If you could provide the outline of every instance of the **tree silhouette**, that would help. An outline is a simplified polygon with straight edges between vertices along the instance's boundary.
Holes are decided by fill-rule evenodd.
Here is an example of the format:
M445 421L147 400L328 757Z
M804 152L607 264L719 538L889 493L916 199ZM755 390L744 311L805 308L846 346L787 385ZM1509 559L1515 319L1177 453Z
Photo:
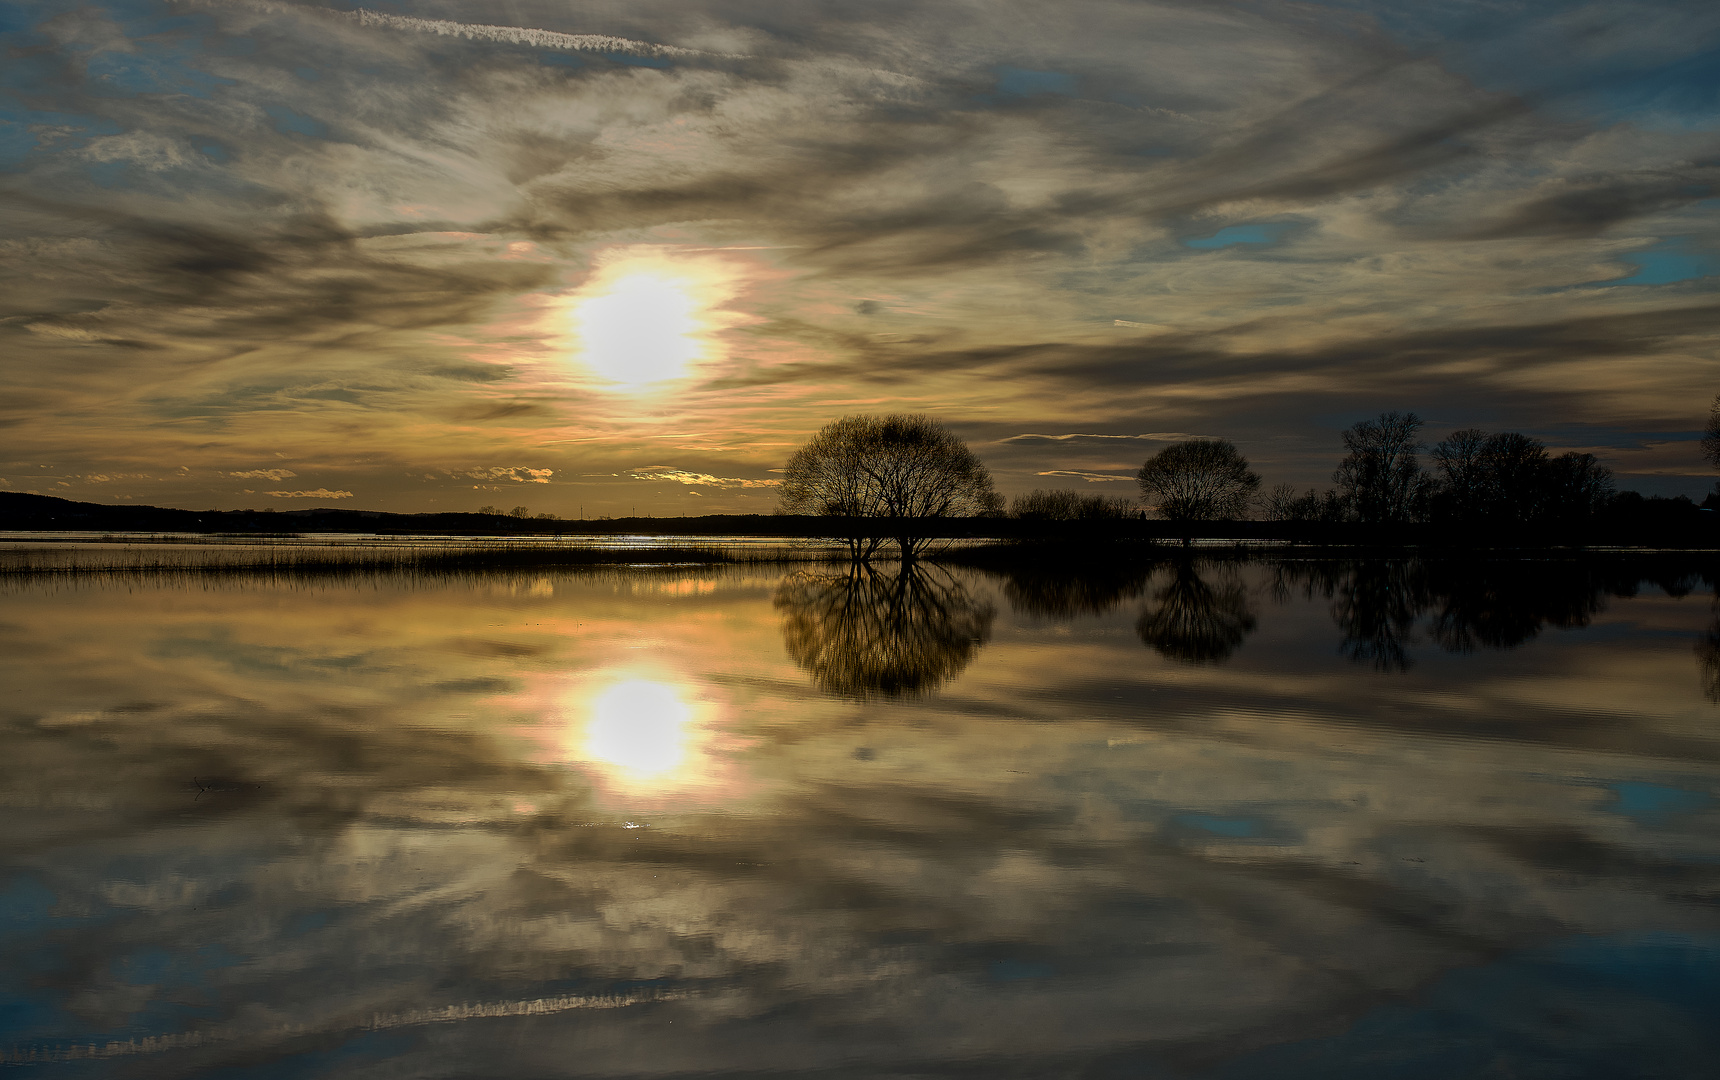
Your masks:
M1143 500L1156 507L1162 517L1176 521L1235 520L1245 515L1260 484L1260 477L1249 469L1247 461L1230 441L1221 439L1198 439L1166 446L1146 462L1136 474Z
M1495 526L1576 522L1595 516L1607 505L1613 494L1612 472L1590 454L1569 452L1552 458L1539 440L1511 431L1490 436L1474 428L1451 434L1432 449L1439 480L1431 505L1434 517L1459 522L1492 522Z
M1114 520L1138 516L1139 511L1130 500L1118 497L1065 490L1035 490L1029 494L1015 497L1011 509L1011 516L1023 519L1057 521L1096 520Z
M1422 446L1418 437L1422 422L1415 413L1386 412L1374 420L1358 422L1342 434L1347 454L1332 476L1353 515L1363 523L1395 523L1412 521L1421 516L1430 484L1416 457Z
M924 541L915 526L920 519L999 512L1003 504L984 465L953 432L939 422L922 415L894 414L885 416L861 415L845 417L826 425L789 458L780 491L783 510L832 517L882 519L885 535L894 535L903 560L913 560ZM847 538L853 558L864 561L876 551L883 537L851 531Z
M1458 520L1470 520L1483 514L1489 500L1490 479L1485 452L1489 436L1479 429L1471 428L1454 432L1435 446L1432 454L1439 477L1438 503L1442 516Z
M892 575L857 562L839 575L801 573L786 578L778 589L773 602L781 614L783 639L789 656L826 692L856 698L920 696L931 692L964 670L988 638L996 609L972 595L962 583L941 568L906 562Z
M1720 468L1720 394L1717 394L1712 403L1704 435L1700 443L1704 459L1713 467Z
M1190 559L1178 563L1169 583L1159 591L1137 621L1136 630L1144 644L1167 658L1194 664L1216 663L1228 659L1257 626L1244 585L1236 580L1224 581L1215 587L1203 579Z

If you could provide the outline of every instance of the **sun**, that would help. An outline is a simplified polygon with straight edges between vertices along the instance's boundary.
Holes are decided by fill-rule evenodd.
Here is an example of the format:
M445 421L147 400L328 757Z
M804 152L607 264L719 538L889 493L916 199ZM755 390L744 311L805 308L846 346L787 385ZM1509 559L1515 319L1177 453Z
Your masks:
M657 246L634 245L610 250L597 256L591 277L570 296L567 309L572 358L613 389L639 391L684 378L727 357L720 332L745 318L723 308L739 291L736 270L728 261Z

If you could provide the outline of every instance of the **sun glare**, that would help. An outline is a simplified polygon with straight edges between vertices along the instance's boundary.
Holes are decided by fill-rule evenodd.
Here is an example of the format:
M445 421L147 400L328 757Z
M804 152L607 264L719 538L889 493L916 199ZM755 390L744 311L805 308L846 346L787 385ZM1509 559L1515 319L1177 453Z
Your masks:
M720 308L736 293L735 269L719 257L678 254L659 247L618 248L599 257L592 277L570 298L569 317L573 356L599 378L622 390L637 390L684 377L724 356L718 332L742 319Z
M605 790L632 805L720 801L734 796L737 774L732 756L733 740L723 732L724 709L706 693L679 676L653 668L617 668L596 675L559 699L560 733L555 742L555 759L582 767Z
M631 678L609 687L594 699L586 731L584 757L610 767L636 781L664 780L679 772L687 759L693 712L672 687L664 683Z

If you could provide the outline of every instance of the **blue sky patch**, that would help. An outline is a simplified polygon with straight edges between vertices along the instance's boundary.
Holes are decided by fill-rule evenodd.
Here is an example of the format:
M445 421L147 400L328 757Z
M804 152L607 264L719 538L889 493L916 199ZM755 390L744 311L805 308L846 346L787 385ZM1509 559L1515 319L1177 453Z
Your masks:
M266 106L264 110L274 122L275 129L284 134L298 134L316 138L326 138L326 126L313 118L303 115L283 105Z
M76 149L84 146L89 136L118 134L122 129L112 121L96 116L24 109L0 105L0 168L14 168L23 163L26 156L40 145L39 134L31 128L54 129L56 149Z
M0 118L0 169L9 169L21 164L30 151L36 147L36 138L24 125L12 120Z
M1608 282L1614 285L1662 285L1705 277L1720 271L1720 267L1714 257L1691 249L1689 238L1678 237L1641 251L1622 256L1622 260L1639 267L1635 274Z
M1001 94L1023 97L1050 94L1073 96L1078 92L1075 77L1066 73L1051 71L1041 71L1005 66L996 68L997 73L996 90Z
M97 85L118 90L126 94L165 93L182 93L201 98L208 98L213 90L234 81L211 75L193 66L194 50L188 44L140 42L136 52L103 51L90 56L86 68L89 79Z
M1236 244L1251 244L1266 245L1276 242L1288 230L1289 226L1278 224L1250 224L1224 227L1209 237L1185 239L1181 242L1187 247L1202 250L1217 249Z

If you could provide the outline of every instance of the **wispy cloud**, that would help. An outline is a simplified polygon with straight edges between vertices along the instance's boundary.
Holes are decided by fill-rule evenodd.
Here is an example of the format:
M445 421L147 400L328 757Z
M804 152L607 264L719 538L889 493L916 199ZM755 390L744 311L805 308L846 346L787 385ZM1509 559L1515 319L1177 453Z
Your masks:
M290 491L282 490L268 491L264 494L277 498L338 499L354 498L354 492L342 490L331 490L327 488L318 488L313 490L298 490Z
M600 34L570 34L540 29L471 23L393 15L360 8L350 14L362 26L392 28L474 40L552 49L657 57L690 57L706 55L699 50L670 46Z
M1050 470L1039 472L1035 475L1076 478L1084 480L1088 482L1097 483L1132 480L1135 474L1113 474L1073 470Z
M283 468L266 469L228 472L229 477L244 479L265 479L273 481L279 481L296 477L297 473L292 470Z
M775 479L761 479L722 477L665 466L648 466L629 471L628 475L637 480L665 481L692 486L704 486L724 488L767 488L780 486L782 481Z
M1004 443L1057 442L1082 442L1125 441L1176 441L1203 437L1179 432L1155 432L1135 435L1126 435L1075 433L1053 435L1028 433L1009 437L998 441Z
M494 467L473 469L451 474L481 480L495 481L504 479L524 483L549 483L554 474L555 470L548 468L521 467Z

